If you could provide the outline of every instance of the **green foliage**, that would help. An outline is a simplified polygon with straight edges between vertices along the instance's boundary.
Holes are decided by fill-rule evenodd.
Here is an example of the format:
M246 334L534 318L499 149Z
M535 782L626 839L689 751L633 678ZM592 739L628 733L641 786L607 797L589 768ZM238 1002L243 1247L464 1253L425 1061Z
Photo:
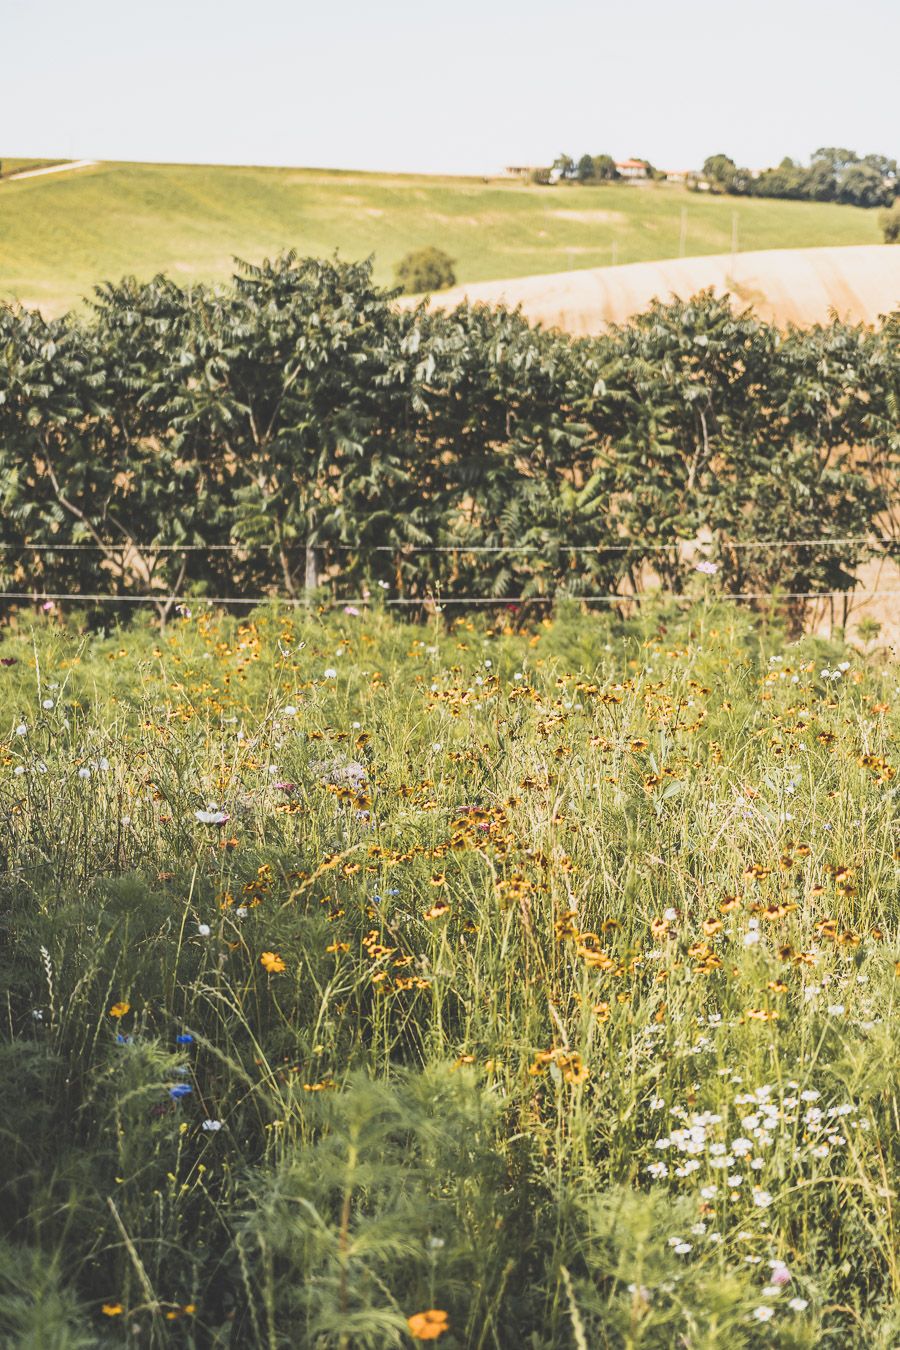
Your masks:
M891 208L881 213L879 217L879 222L883 235L885 243L895 243L900 242L900 200L895 200Z
M618 179L619 175L614 158L607 154L601 154L593 157L594 174L597 179L603 181L612 181Z
M453 260L442 250L433 246L429 246L412 252L406 255L397 266L396 271L397 284L403 292L413 294L430 293L444 289L455 284L456 278L453 268Z
M769 169L754 178L749 170L738 168L733 160L722 154L713 155L704 162L703 173L716 190L735 195L782 198L822 202L833 202L865 208L891 205L898 193L898 170L896 161L880 155L870 154L861 158L854 152L843 148L825 147L815 151L808 166L801 165L786 157L777 168Z
M174 622L163 638L145 625L88 638L49 619L4 630L0 656L0 890L4 1016L0 1050L0 1342L9 1346L341 1350L412 1345L410 1319L434 1309L447 1319L438 1344L451 1350L667 1350L674 1345L843 1350L896 1344L900 1290L890 1191L899 1167L900 1052L896 1031L896 667L841 641L788 640L779 624L709 597L691 608L646 605L629 621L568 606L522 631L471 617L425 628L368 615L265 610L237 620L210 610ZM214 800L229 816L219 827L197 818Z
M257 266L243 265L229 288L184 290L165 278L100 288L90 320L48 320L18 307L0 307L0 580L15 597L73 592L152 601L161 620L171 618L177 600L271 594L339 600L384 590L391 599L419 605L442 593L517 602L643 587L651 574L678 592L688 581L681 543L706 538L725 592L845 590L872 548L865 543L834 547L829 539L863 539L896 490L900 356L893 319L874 331L841 323L786 334L710 294L659 305L599 338L578 340L530 326L519 313L464 305L449 313L395 308L392 293L375 285L370 266L287 256ZM826 542L797 548L793 542L823 535Z

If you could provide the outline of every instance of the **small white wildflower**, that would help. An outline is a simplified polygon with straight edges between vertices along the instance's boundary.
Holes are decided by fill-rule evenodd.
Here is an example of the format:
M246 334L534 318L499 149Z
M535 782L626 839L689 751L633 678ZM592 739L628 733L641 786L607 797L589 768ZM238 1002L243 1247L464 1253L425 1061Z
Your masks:
M20 723L15 730L15 734L18 736L25 736L27 733L27 727L25 723Z
M91 776L91 771L88 767L84 766L78 770L78 777L83 780L89 779Z
M202 1122L202 1129L207 1132L218 1132L222 1127L222 1121L217 1119L209 1118Z
M764 1190L756 1189L753 1194L753 1201L756 1206L760 1208L765 1208L772 1204L773 1198L771 1194Z
M49 698L42 700L42 708L48 711L53 709L54 705L54 700Z
M682 1255L688 1254L693 1248L693 1244L686 1242L678 1242L674 1247L675 1254Z
M236 908L235 913L238 918L245 918L250 910L245 906L240 906Z
M794 1297L789 1301L788 1306L792 1311L801 1312L805 1310L808 1306L808 1301L800 1297Z
M754 1310L753 1315L756 1320L762 1322L767 1322L772 1318L774 1311L772 1308L766 1305L760 1305Z
M323 673L323 677L326 679L333 679L337 678L337 673L336 669L329 667Z
M209 925L201 922L198 926L198 934L202 937L208 937L211 933L211 929Z
M226 823L229 818L228 813L215 809L205 810L207 811L200 810L193 812L198 823L217 825Z
M19 765L15 767L14 772L15 776L20 776L24 775L26 771L24 765Z
M292 717L297 714L297 707L288 703L283 710L283 716Z

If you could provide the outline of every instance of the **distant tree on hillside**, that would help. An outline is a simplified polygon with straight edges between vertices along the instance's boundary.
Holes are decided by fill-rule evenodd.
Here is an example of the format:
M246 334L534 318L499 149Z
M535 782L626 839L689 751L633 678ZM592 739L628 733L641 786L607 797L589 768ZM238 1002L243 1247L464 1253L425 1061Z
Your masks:
M889 244L900 243L900 198L896 198L891 209L882 212L879 218L879 222L883 234L884 242Z
M559 172L560 176L565 179L572 178L575 173L575 162L569 155L562 153L557 156L552 167Z
M723 153L719 153L706 158L703 165L703 175L710 182L713 191L732 192L735 178L738 171L735 161Z
M594 160L590 155L584 153L579 160L577 165L576 174L578 180L582 182L591 180L596 176Z
M397 283L407 293L429 293L454 285L456 280L453 265L454 261L443 251L433 246L416 250L406 255L396 267L395 272Z
M596 179L603 181L611 181L616 179L620 176L616 167L616 163L613 157L607 154L601 154L594 156L593 162Z

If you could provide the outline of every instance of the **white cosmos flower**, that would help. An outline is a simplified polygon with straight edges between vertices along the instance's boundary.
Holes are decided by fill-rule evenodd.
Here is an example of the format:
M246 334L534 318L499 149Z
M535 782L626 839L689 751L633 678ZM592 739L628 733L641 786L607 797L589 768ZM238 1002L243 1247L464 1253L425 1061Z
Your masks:
M199 810L194 812L197 823L215 825L224 824L229 818L228 813L220 810Z
M211 930L210 925L201 922L198 926L198 934L202 937L206 937L210 936Z
M202 1129L207 1132L218 1132L222 1127L222 1121L217 1119L208 1118L202 1122Z

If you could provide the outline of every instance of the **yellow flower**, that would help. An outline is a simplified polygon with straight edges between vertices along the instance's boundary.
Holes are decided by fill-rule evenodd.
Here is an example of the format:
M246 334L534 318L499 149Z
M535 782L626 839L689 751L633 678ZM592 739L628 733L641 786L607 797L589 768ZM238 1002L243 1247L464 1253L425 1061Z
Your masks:
M114 1004L109 1011L109 1015L115 1018L123 1018L130 1010L131 1005L126 1001L121 1001Z
M441 1336L449 1327L447 1312L433 1309L410 1316L407 1320L410 1333L416 1340L433 1340Z
M260 957L260 962L268 973L276 973L283 972L286 968L284 960L276 953L269 951L264 951Z
M110 1304L102 1304L102 1313L109 1317L115 1317L121 1315L124 1311L121 1303L114 1303Z

